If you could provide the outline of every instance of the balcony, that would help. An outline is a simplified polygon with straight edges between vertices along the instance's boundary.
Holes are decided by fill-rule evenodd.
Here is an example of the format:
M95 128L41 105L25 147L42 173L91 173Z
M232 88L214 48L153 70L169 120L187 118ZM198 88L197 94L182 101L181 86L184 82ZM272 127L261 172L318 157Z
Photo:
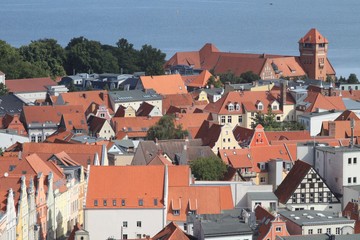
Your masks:
M256 172L249 171L247 172L242 172L240 173L242 177L247 178L252 178L256 177Z

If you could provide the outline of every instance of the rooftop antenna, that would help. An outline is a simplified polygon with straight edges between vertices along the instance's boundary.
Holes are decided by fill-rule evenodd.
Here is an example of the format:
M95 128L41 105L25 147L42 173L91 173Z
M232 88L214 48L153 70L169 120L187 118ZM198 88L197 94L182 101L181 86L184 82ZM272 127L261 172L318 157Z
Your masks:
M351 132L350 147L352 148L354 145L354 132L355 122L353 118L352 118L350 122Z

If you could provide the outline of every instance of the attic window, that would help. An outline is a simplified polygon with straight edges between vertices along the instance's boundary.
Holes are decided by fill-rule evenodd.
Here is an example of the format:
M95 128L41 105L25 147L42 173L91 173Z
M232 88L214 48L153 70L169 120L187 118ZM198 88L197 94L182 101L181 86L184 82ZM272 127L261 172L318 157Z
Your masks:
M98 206L98 200L94 200L94 206Z
M240 109L240 105L238 104L236 104L236 111L239 111Z
M143 199L139 199L138 201L138 205L141 206L143 206Z
M103 200L103 206L107 206L107 200Z
M190 210L189 213L191 215L196 215L196 210Z
M180 215L180 210L173 210L173 215L177 216Z
M156 197L154 200L154 206L157 206L158 204L158 199Z
M234 105L231 103L229 103L228 106L228 111L234 111Z
M121 205L124 206L126 205L126 203L125 199L122 199L121 201Z
M72 125L72 121L68 121L68 124L71 125Z

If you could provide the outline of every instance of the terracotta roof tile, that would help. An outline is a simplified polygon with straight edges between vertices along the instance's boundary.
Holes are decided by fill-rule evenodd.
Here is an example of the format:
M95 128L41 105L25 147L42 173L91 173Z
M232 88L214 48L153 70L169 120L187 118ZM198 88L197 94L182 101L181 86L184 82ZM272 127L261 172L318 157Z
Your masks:
M155 90L158 94L166 95L167 94L183 94L187 93L187 91L183 81L181 77L178 73L173 75L149 76L141 76L140 79L145 90L146 89L151 89Z
M188 235L180 229L178 225L176 223L172 222L170 222L167 226L154 236L152 239L157 240L187 240L196 239L193 237Z
M308 33L303 37L299 40L299 43L309 43L313 44L326 43L327 45L328 41L328 40L321 35L317 29L313 28L311 29L310 29Z
M92 103L94 103L100 106L101 105L105 105L108 109L110 114L113 114L113 110L112 110L110 101L108 96L108 92L104 90L95 90L97 91L92 91L72 92L64 93L60 94L56 102L56 105L61 105L65 104L70 105L81 105L85 108L83 109L88 109Z
M219 214L223 210L227 210L235 208L232 201L232 198L230 186L188 186L186 187L169 187L169 191L168 204L169 207L167 217L167 221L185 221L189 210L189 202L193 203L193 209L196 209L196 214ZM177 204L179 209L173 209L175 210L179 210L179 215L173 215L172 201Z
M186 75L182 76L183 81L186 86L198 88L206 87L207 83L209 79L212 75L208 70L204 70L198 75Z
M54 106L25 106L23 107L23 111L22 113L25 119L25 123L27 124L36 123L48 123L59 124L62 116L63 114L80 113L84 113L84 109L83 106L79 105L64 105L58 106L52 105Z
M27 92L46 92L47 90L46 86L55 86L57 85L56 81L53 81L50 77L47 77L43 78L39 78L19 79L6 79L5 83L10 92L16 93Z
M86 208L163 208L164 190L164 166L95 166L91 167L87 193ZM116 206L113 206L113 199L117 202ZM156 206L154 203L154 199L158 199ZM125 200L125 206L122 206L122 200ZM104 206L104 199L108 203ZM96 207L95 200L99 201ZM113 187L115 183L117 187Z

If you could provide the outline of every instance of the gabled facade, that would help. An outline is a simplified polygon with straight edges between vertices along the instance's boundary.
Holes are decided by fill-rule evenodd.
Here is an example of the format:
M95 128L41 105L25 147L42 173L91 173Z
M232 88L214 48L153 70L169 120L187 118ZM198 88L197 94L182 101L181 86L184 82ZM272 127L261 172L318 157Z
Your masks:
M330 189L324 180L312 166L302 161L298 160L283 181L276 190L275 193L279 199L279 202L285 205L290 210L314 210L341 211L341 205L340 201Z

